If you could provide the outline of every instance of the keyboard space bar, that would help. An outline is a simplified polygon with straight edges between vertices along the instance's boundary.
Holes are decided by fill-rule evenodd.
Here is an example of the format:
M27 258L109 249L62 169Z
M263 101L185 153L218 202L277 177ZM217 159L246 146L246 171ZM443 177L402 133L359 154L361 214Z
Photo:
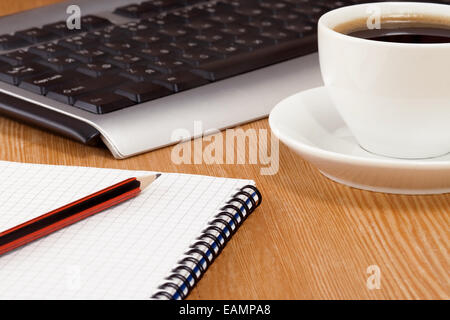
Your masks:
M212 62L201 65L190 71L208 80L213 81L221 80L233 76L260 68L273 64L312 53L317 51L317 36L310 36L303 38L289 41L273 46L234 56L227 59Z

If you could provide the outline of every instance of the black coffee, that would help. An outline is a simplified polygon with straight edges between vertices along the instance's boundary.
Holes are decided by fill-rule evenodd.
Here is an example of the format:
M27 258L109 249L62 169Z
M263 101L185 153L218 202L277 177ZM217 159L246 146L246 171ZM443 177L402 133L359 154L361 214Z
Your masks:
M450 19L443 17L420 16L418 17L400 17L392 18L386 17L381 19L380 28L368 28L366 19L360 19L348 22L338 26L333 30L355 37L379 41L406 43L450 43Z

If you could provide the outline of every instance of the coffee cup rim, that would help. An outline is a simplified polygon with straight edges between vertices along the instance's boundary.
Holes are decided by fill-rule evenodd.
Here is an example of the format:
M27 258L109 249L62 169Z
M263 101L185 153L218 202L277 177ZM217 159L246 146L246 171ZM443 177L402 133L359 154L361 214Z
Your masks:
M436 15L443 15L442 10L448 11L450 15L450 7L449 5L433 3L413 2L375 2L371 3L357 4L343 7L332 10L321 16L318 22L318 32L326 32L343 40L375 44L380 46L399 47L416 47L425 48L446 47L450 47L450 43L414 43L392 42L374 40L355 37L337 31L333 29L336 25L350 20L343 20L330 26L330 19L332 19L334 15L344 12L371 6L378 6L394 8L400 6L407 6L414 8L426 6L428 8L436 8ZM357 20L357 17L352 18Z

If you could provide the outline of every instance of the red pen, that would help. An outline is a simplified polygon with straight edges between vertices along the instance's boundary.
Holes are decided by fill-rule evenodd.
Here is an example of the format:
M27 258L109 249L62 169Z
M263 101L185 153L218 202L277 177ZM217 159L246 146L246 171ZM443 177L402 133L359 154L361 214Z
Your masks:
M125 201L135 197L143 190L160 176L160 174L136 178L131 178L118 183L88 196L45 214L23 223L17 226L0 233L0 255L10 251L65 227Z

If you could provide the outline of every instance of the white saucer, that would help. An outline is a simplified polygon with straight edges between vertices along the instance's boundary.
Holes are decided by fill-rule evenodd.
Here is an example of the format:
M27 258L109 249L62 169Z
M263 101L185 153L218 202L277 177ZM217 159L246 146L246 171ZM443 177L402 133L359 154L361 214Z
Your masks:
M379 192L402 194L434 194L450 192L450 154L436 158L420 160L411 160L397 159L379 156L368 152L360 147L335 109L324 87L318 87L293 95L280 102L272 111L269 118L269 123L273 132L280 140L318 168L322 174L335 181L352 187Z

